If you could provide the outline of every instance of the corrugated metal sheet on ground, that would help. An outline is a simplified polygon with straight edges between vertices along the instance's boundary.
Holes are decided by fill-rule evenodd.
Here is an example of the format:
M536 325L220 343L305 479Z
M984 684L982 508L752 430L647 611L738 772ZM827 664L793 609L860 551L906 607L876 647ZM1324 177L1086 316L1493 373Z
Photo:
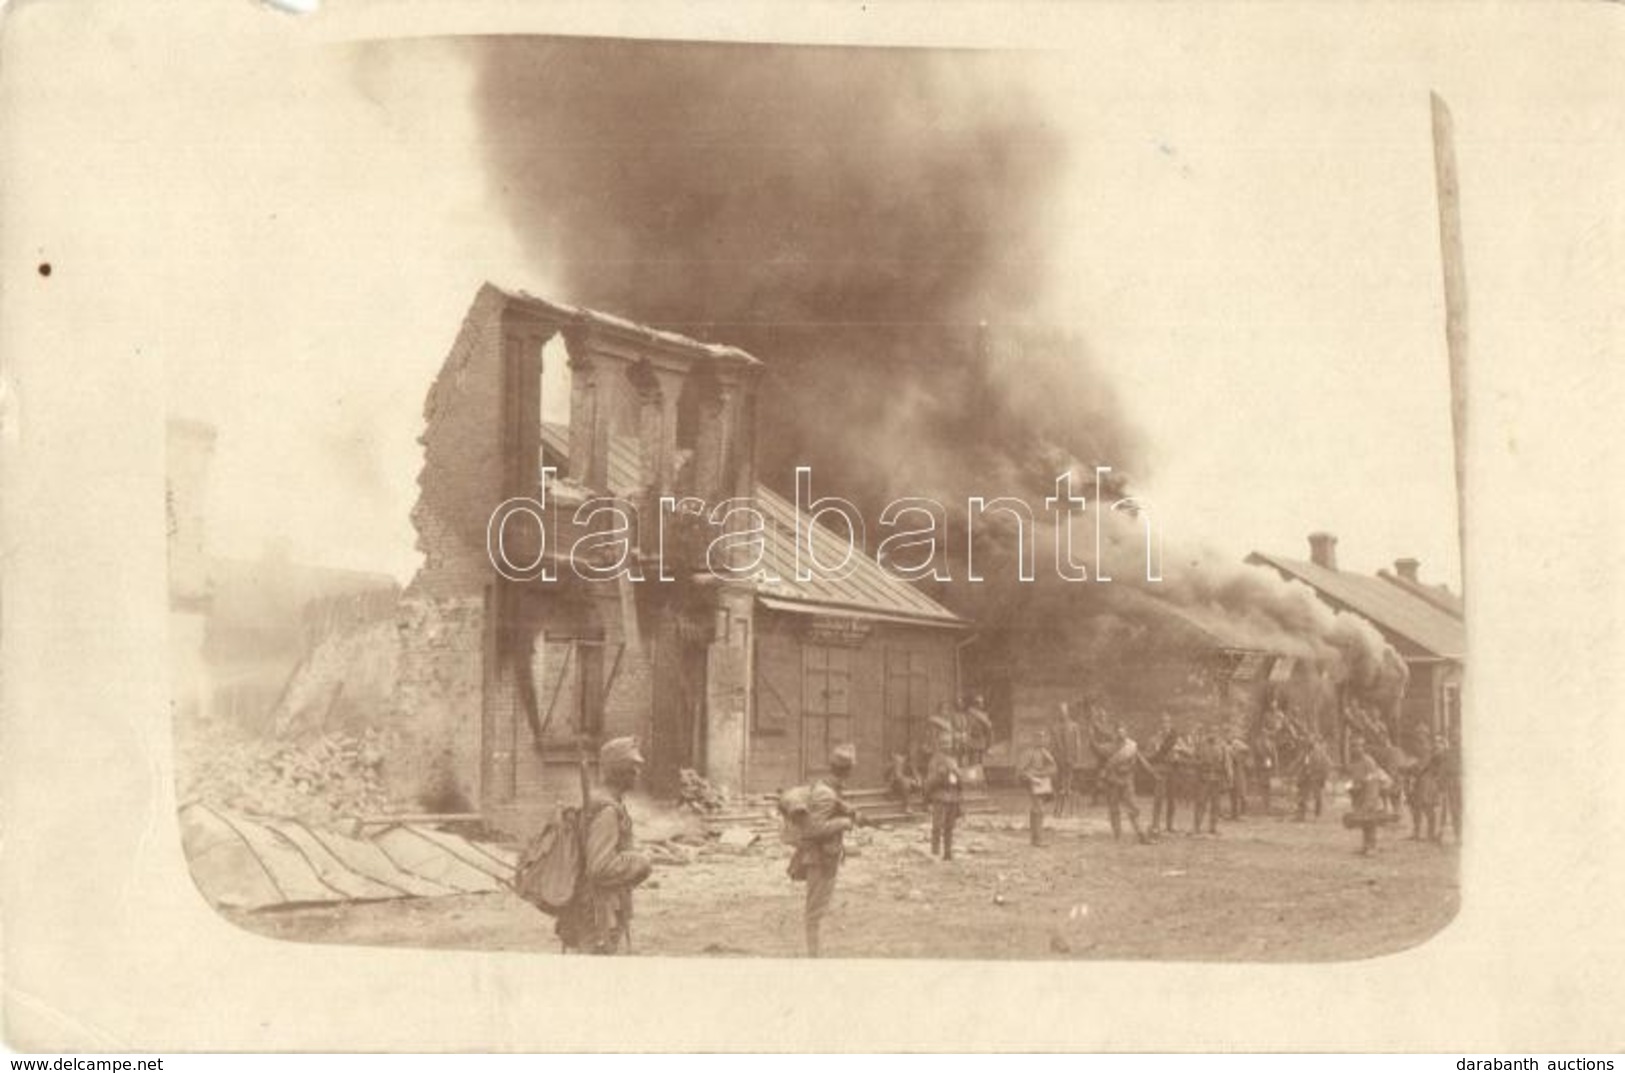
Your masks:
M271 821L265 825L292 844L302 855L321 881L350 900L379 900L403 896L405 891L396 886L385 883L351 869L303 824L292 820Z
M490 892L502 889L503 883L483 869L467 862L427 836L422 829L407 824L388 827L370 840L382 850L396 866L464 893Z
M517 855L501 848L475 843L454 834L425 827L411 826L411 830L438 845L447 852L495 879L504 882L512 876L517 864Z
M380 848L365 839L353 838L326 830L313 830L312 834L350 869L369 878L396 888L408 896L431 897L459 893L452 888L398 868Z
M183 844L195 883L210 902L221 907L251 910L503 890L513 869L513 855L494 847L481 846L452 834L411 825L391 825L372 839L356 838L333 831L313 828L295 820L250 817L194 802L179 810Z

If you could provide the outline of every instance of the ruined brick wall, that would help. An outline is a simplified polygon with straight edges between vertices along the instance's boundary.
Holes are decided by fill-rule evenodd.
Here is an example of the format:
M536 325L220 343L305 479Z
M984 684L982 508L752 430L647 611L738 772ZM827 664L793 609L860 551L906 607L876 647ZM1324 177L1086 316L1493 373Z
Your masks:
M425 403L424 465L419 477L420 494L411 516L425 562L401 599L399 673L391 705L390 745L383 772L392 797L397 803L439 812L476 808L480 798L480 754L485 638L489 627L488 588L495 576L485 552L485 530L491 511L502 499L505 462L502 453L502 312L505 298L489 285L478 293Z

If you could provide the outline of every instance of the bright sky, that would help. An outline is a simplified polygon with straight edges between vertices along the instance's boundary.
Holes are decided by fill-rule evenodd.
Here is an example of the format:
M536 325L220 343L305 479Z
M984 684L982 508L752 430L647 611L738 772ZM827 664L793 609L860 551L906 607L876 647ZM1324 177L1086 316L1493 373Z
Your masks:
M1077 151L1071 198L1055 205L1066 309L1102 356L1153 448L1153 471L1138 477L1173 541L1199 541L1238 559L1254 548L1305 556L1309 530L1336 532L1343 565L1369 571L1414 554L1426 579L1459 584L1428 90L1437 88L1456 114L1475 361L1526 363L1561 341L1570 298L1561 278L1531 269L1587 253L1556 225L1608 204L1615 173L1599 171L1607 96L1590 91L1611 50L1582 7L1555 21L1530 8L1484 17L1439 5L1415 14L1357 6L1259 7L1243 34L1225 7L1071 10L1080 21L1098 10L1049 93ZM207 8L219 48L172 50L146 37L113 8L88 29L122 45L122 62L64 45L54 78L32 98L37 130L133 108L124 137L99 143L45 138L23 151L56 154L62 203L74 205L83 238L50 251L70 279L76 263L112 264L136 282L97 314L165 362L172 412L219 426L210 541L217 552L249 556L281 537L301 559L410 575L417 562L407 515L415 495L422 399L482 279L556 295L547 265L526 258L487 194L470 95L472 72L458 49L416 43L354 76L336 50L316 48L247 4ZM1493 424L1519 404L1502 383L1475 401ZM106 197L108 176L123 176L121 198Z

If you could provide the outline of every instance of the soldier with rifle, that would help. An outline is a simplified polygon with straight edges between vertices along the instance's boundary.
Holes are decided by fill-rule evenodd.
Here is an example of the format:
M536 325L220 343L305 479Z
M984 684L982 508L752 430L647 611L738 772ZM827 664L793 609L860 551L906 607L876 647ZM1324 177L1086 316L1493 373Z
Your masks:
M566 952L608 955L631 952L632 891L647 879L652 869L649 857L634 850L633 824L623 800L635 784L644 761L635 738L623 737L606 741L599 751L599 785L591 787L584 757L579 766L584 805L581 811L583 868L574 899L559 915L554 929Z

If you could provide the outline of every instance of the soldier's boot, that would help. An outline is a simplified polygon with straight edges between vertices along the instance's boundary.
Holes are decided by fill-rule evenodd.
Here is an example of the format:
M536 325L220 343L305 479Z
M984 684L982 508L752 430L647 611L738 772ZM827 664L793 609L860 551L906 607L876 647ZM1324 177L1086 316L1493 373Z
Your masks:
M820 954L820 925L818 920L807 920L805 928L807 956L811 958L818 958Z
M944 831L942 843L942 858L945 862L953 860L952 839L953 835L951 826Z
M1033 847L1042 846L1042 834L1043 812L1035 808L1029 815L1030 840Z
M1120 817L1115 807L1113 807L1109 816L1110 824L1114 840L1119 840L1121 835L1120 824Z

